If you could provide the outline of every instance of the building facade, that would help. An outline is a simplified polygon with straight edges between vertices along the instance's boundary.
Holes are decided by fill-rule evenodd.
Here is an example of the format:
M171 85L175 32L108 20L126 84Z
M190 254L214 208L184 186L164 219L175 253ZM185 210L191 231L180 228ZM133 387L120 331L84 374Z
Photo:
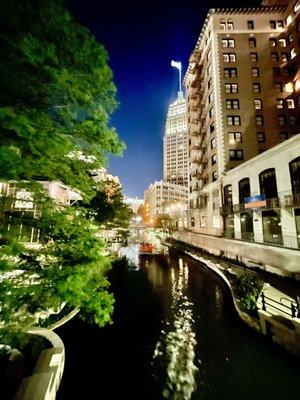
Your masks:
M228 192L224 193L224 182L233 171L246 171L250 175L249 167L256 171L255 164L246 162L254 158L258 162L265 151L276 146L276 151L280 151L278 144L300 133L300 1L265 1L262 7L250 9L217 9L209 11L195 49L190 57L188 69L184 81L187 87L188 99L189 180L189 228L194 231L216 235L229 234L234 231L237 236L237 214L230 214L233 218L224 217L224 198L233 196L233 188L227 187ZM262 188L251 189L249 197L255 192L262 194ZM274 198L279 198L277 193L273 192ZM291 234L295 237L295 228ZM281 168L288 169L287 164Z
M177 100L170 105L168 111L165 132L163 143L163 179L168 182L174 183L187 186L188 184L188 149L187 126L187 104L182 91L179 90Z
M144 198L145 204L150 220L155 218L156 216L161 215L174 213L176 208L178 213L182 211L187 209L188 192L188 188L182 185L177 185L177 184L165 181L157 181L152 184L149 187L145 192Z

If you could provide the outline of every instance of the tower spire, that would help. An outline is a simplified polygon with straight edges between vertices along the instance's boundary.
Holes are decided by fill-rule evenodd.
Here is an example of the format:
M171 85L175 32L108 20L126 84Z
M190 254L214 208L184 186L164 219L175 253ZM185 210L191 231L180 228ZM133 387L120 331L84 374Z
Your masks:
M179 74L179 92L183 91L182 90L181 83L181 71L182 67L181 62L179 62L172 60L171 62L171 66L176 68L177 70L178 68Z

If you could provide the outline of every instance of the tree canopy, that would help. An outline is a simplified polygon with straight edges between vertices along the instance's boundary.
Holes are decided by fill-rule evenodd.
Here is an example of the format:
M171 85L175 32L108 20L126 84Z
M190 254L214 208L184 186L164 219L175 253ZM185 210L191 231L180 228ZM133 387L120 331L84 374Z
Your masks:
M64 6L64 0L0 0L1 7L0 20L0 181L15 180L20 187L27 185L38 205L38 211L35 216L24 212L15 213L13 209L2 210L9 223L0 230L0 327L24 329L39 323L38 314L65 303L81 309L81 316L102 325L110 321L114 297L107 291L109 284L105 277L112 260L106 255L105 244L99 238L99 228L94 222L101 222L101 218L114 224L125 224L129 215L123 206L120 190L109 203L93 179L91 171L104 165L108 153L121 154L125 146L119 139L115 129L110 126L110 116L117 105L116 90L108 63L108 54L85 27L78 25ZM41 187L36 184L36 180L59 180L80 192L84 201L81 206L73 207L56 203L47 197ZM44 241L39 249L30 249L24 245L17 230L12 229L14 223L41 231Z
M120 154L124 148L124 144L119 140L115 130L109 126L110 115L117 105L115 96L116 90L112 80L112 73L107 63L109 57L103 46L99 44L87 29L76 23L64 6L63 0L32 0L21 2L17 0L0 1L1 6L0 23L0 148L0 179L31 179L37 177L53 180L58 179L69 185L88 193L91 187L91 178L87 171L103 165L107 153Z

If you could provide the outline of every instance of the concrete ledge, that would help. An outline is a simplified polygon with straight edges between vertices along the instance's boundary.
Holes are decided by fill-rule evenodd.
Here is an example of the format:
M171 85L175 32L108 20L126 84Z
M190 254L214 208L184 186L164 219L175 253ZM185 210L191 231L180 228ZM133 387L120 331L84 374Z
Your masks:
M246 242L237 240L218 237L196 233L188 231L176 231L172 234L173 238L203 249L213 254L225 256L229 258L243 262L246 264L258 267L269 272L284 276L289 276L300 280L300 251L291 249L250 242Z

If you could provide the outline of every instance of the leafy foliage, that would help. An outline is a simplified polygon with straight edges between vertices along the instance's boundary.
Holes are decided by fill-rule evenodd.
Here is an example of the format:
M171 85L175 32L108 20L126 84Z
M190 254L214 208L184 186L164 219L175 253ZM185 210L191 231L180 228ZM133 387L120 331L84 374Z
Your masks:
M247 271L243 272L235 277L235 293L247 310L252 311L256 311L257 309L256 303L261 291L263 287L263 282L256 276Z
M114 129L108 126L110 113L114 110L117 104L115 98L116 89L112 81L112 73L107 64L107 54L102 45L97 42L88 30L75 23L63 4L63 0L30 0L23 3L17 0L1 1L0 26L0 168L0 178L13 179L30 179L38 176L51 180L58 179L85 192L89 192L93 184L86 168L96 168L102 165L108 152L118 154L122 152L124 144L120 142ZM83 155L89 155L89 164Z
M34 325L38 325L45 314L60 307L62 303L80 308L82 317L102 325L110 321L113 305L113 297L108 291L109 285L105 276L110 266L111 260L106 254L105 244L99 238L99 227L94 224L101 221L126 227L128 212L122 205L121 192L108 201L99 191L95 197L95 186L90 171L103 165L108 153L120 154L125 147L110 124L110 115L117 105L111 71L108 65L108 56L103 46L98 43L88 30L76 23L64 6L64 0L7 0L0 0L1 9L0 18L0 180L14 180L23 184L34 196L39 212L34 218L30 213L8 211L3 209L3 217L10 220L10 230L0 230L0 299L2 332L23 331ZM88 208L58 205L50 200L36 180L59 180L71 187L79 190ZM41 232L45 244L38 249L30 249L22 244L18 229L21 224L29 229L33 227Z

